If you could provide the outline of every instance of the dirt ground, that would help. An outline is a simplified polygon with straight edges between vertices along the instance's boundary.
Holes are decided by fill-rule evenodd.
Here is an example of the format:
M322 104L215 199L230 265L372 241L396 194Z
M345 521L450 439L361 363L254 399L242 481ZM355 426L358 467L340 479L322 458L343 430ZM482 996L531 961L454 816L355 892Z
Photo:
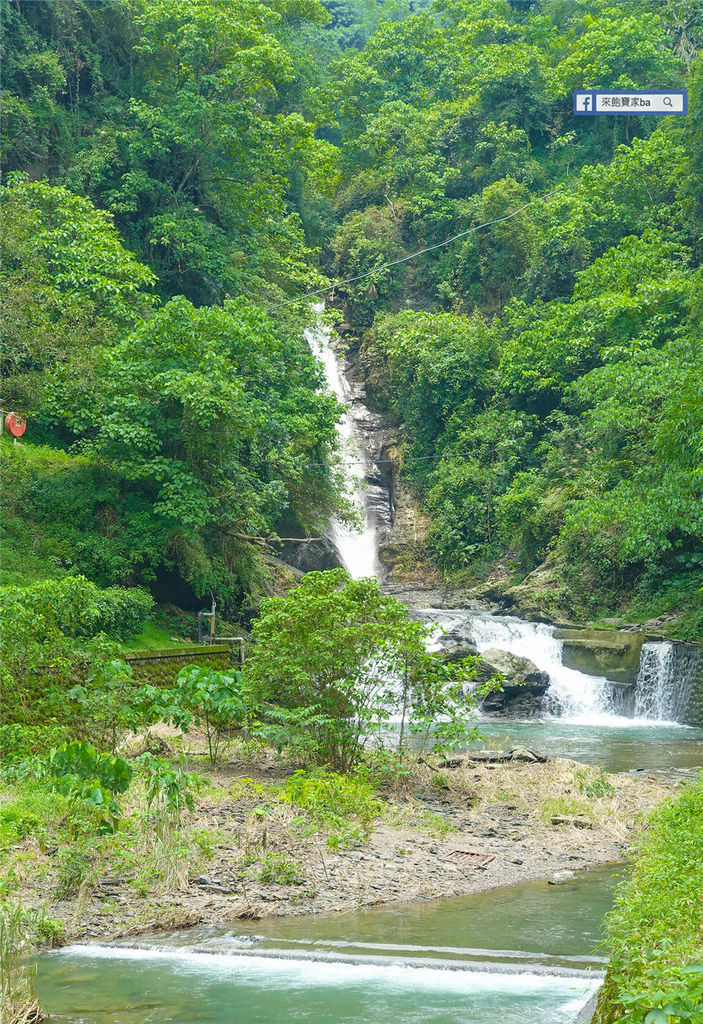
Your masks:
M60 902L52 897L52 871L48 867L26 880L32 902L46 901L48 914L63 921L66 940L112 937L200 923L234 925L237 920L328 912L462 895L620 861L655 805L672 793L673 784L640 776L608 775L605 795L584 795L583 786L605 777L570 761L483 763L465 757L446 764L417 764L412 774L395 785L379 791L383 808L366 840L347 848L331 849L327 841L334 828L316 828L309 818L276 796L288 773L272 760L253 764L230 764L210 774L211 782L184 826L192 852L184 858L176 851L160 885L136 886L134 873L98 874L83 883L77 895ZM261 880L261 865L272 857L294 865L298 877L286 883ZM193 836L205 850L194 855ZM34 852L39 861L49 855Z

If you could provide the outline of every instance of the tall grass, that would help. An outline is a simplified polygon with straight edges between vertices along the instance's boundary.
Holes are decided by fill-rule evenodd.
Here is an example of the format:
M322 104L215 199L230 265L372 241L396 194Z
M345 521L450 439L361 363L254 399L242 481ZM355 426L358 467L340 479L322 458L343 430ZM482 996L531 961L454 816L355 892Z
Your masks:
M0 1024L35 1024L45 1019L35 995L33 987L34 972L28 958L37 938L38 933L42 931L42 916L37 912L24 909L21 905L2 902L0 906Z

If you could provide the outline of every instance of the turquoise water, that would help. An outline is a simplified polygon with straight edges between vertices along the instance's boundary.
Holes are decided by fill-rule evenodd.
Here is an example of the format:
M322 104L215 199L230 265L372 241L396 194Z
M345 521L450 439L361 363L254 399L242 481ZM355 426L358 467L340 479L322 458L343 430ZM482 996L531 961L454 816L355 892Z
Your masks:
M472 749L491 747L508 748L512 745L524 745L549 755L567 757L584 763L598 765L611 772L626 772L636 770L666 774L675 774L703 767L703 731L685 726L653 724L584 725L556 719L540 721L517 721L499 718L477 720L476 725L486 742L479 741Z
M617 877L611 869L581 874L560 887L538 881L469 897L356 912L254 922L237 922L236 929L207 928L141 937L111 946L75 946L40 958L36 982L40 997L55 1021L76 1024L330 1024L569 1024L599 982L583 968L603 968L595 948L602 936L602 920L611 903ZM568 977L553 974L559 967L571 970Z
M439 901L379 907L350 913L274 919L263 922L237 922L237 934L256 941L256 950L289 948L316 951L421 956L560 966L598 965L605 953L598 947L603 937L603 920L611 906L616 886L622 879L626 866L579 873L566 883L551 886L546 880L524 883L486 892ZM228 942L237 942L234 933L218 929L198 929L165 939L154 936L153 943L196 942L201 949L216 950Z
M105 949L91 953L71 948L43 959L38 978L39 995L55 1021L89 1024L262 1024L466 1024L568 1024L595 988L588 979L492 974L384 964L343 964L200 953Z

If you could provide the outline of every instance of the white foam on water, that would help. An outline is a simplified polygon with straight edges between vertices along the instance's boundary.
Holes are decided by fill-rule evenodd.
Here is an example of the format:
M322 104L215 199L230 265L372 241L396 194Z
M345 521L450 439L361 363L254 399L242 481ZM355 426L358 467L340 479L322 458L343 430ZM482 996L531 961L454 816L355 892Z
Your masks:
M641 727L680 726L668 717L652 717L636 711L635 718L617 714L613 710L612 685L606 678L590 675L562 665L562 641L554 636L555 627L547 624L530 622L515 617L470 611L434 609L425 609L422 617L436 622L447 631L460 635L475 645L479 653L492 649L502 650L528 659L549 676L550 682L548 696L553 699L558 709L551 716L567 723L591 726L618 727ZM441 632L437 631L432 639L435 649L441 648Z
M126 960L144 963L158 963L201 974L227 975L265 984L285 983L287 987L303 988L338 987L363 984L381 984L387 989L402 991L412 990L449 992L480 995L493 992L523 994L562 993L568 1007L573 1002L577 1010L601 984L601 978L571 977L547 974L511 973L465 970L455 964L447 969L401 965L392 963L374 964L342 962L230 953L224 954L198 952L194 950L137 948L102 945L75 944L46 955L52 958L96 960Z

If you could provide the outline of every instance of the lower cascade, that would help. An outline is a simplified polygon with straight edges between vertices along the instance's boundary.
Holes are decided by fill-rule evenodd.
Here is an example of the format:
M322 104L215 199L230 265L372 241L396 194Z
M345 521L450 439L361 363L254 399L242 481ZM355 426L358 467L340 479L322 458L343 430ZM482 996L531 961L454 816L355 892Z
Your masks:
M549 687L543 702L544 716L582 725L666 725L689 722L695 687L703 672L703 651L663 640L644 643L635 684L627 687L607 678L566 666L563 662L563 643L551 625L531 622L513 616L463 609L423 609L418 613L424 621L437 623L455 642L481 653L495 649L527 659L549 677ZM379 483L380 474L364 442L364 424L374 417L364 403L363 390L352 387L330 342L330 332L323 324L307 333L307 340L323 368L328 387L348 408L338 427L350 495L360 497L363 519L361 532L334 520L330 525L330 537L344 566L353 578L379 575L378 546L381 531L389 524L390 509L387 491ZM434 638L435 647L443 648L443 633ZM703 721L703 705L698 716Z
M703 655L697 649L679 644L664 641L644 643L642 650L639 672L636 687L634 712L635 717L682 722L689 716L693 692L699 671L703 668Z

